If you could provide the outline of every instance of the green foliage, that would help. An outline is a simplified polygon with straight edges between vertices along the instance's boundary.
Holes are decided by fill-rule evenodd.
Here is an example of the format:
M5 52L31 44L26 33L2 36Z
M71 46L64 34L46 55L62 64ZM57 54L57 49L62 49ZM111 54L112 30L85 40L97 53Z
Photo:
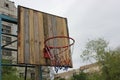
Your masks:
M90 40L86 45L86 47L81 56L81 58L85 61L95 60L100 64L97 64L101 67L99 71L100 71L99 74L94 73L88 76L88 80L120 80L120 48L119 48L116 50L112 50L108 49L108 42L107 42L103 39L99 38L101 39L94 40Z
M17 69L11 66L3 66L2 69L2 80L20 80L16 74ZM5 59L3 59L2 62L6 64L9 63L10 63L10 61Z
M20 79L15 75L13 74L4 74L2 78L2 80L22 80Z
M74 74L72 78L70 79L73 80L87 80L87 74L81 71L79 74Z
M60 78L59 80L66 80L64 78Z
M95 72L93 73L88 75L88 80L104 80L101 75L97 72Z
M11 66L2 66L2 80L24 80L24 77L20 78L16 73L17 73L17 69L15 67ZM10 61L5 59L4 60L3 58L2 63L6 64L10 64ZM33 79L28 79L27 77L27 80L31 80Z
M53 79L56 80L67 80L63 78L58 78L60 79Z
M111 80L120 80L120 60L119 62L120 58L120 52L116 50L108 52L106 52L106 57L102 63L102 67L103 65L102 70L102 74L104 78L108 80L108 79Z
M103 53L104 53L108 46L108 42L107 42L103 39L100 38L96 40L90 40L86 45L85 49L82 54L81 57L84 61L89 61L93 60L93 59L97 61L102 60L102 59L104 55Z

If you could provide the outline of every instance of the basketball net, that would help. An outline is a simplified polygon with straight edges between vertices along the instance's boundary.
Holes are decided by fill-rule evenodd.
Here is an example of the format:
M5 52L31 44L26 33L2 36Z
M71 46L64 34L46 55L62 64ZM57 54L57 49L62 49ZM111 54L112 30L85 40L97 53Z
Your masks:
M67 70L68 68L72 63L71 64L72 61L71 60L72 52L73 54L74 42L75 42L74 39L70 38L71 37L61 36L55 36L57 37L53 37L49 38L46 40L45 41L44 56L45 58L50 59L51 65L52 66L54 66L54 69L57 74L58 70Z

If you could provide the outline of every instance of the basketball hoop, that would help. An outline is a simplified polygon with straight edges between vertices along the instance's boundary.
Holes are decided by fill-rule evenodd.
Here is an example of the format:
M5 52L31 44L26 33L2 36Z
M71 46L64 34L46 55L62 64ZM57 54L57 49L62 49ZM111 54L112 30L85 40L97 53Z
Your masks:
M56 49L54 48L58 49L56 48L60 49L58 48L64 48L72 46L75 42L76 41L72 38L67 36L54 36L56 37L51 37L45 40L45 46L46 46L52 49L52 48ZM63 46L55 46L57 47L53 46L49 46L47 45L47 41L52 40L50 39L55 39L58 38L62 39L63 38L68 39L73 41L71 44Z
M63 69L60 67L64 67L64 69L68 69L67 68L70 64L70 59L68 58L72 55L73 48L73 44L74 46L75 40L73 38L66 36L54 36L56 37L51 37L45 40L44 44L45 44L44 52L44 56L45 58L50 60L51 62L51 66L54 66L55 68L56 73L58 70L59 69ZM69 55L69 57L67 56Z

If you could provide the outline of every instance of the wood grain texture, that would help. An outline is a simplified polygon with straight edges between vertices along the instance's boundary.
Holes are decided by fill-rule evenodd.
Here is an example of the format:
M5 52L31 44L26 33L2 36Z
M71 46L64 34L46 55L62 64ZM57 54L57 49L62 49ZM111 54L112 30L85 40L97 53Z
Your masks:
M72 64L71 55L70 56L71 52L70 47L66 48L69 50L66 50L65 59L66 59L65 63L69 65L72 65L71 62ZM64 27L63 28L64 31L62 32L64 32L63 35L68 36L69 36L67 29L67 25L66 22L67 24L66 19L62 19L62 23ZM69 45L69 39L65 39L65 45Z
M34 38L35 42L34 40L35 50L35 54L34 52L35 58L35 64L39 63L39 48L38 45L39 47L39 43L38 40L39 42L38 33L39 35L38 26L38 20L37 15L38 17L37 12L34 12Z
M39 52L40 58L40 62L39 60L41 66L42 65L46 65L43 51L44 45L44 32L43 19L43 14L38 12L38 20L39 24L38 22L39 35L39 48L40 52L39 50L40 54Z
M29 27L30 39L30 64L35 64L35 54L34 56L35 50L34 37L34 19L33 10L30 10L30 15L29 13L30 18L29 19L29 25L30 23ZM25 52L24 54L26 54Z
M22 7L20 8L21 7L18 8L19 12L18 10L19 16L19 23L18 30L19 28L18 33L18 63L24 63L24 50L23 52L24 48L24 16L23 18L24 13L24 9Z
M51 64L54 62L50 60L52 59L48 59L44 58L44 50L45 46L44 41L49 38L51 37L60 36L69 36L68 31L67 25L66 18L61 17L45 13L31 9L19 6L19 24L18 43L19 41L18 50L18 63L21 64L30 64L35 65L52 66L72 66L71 56L70 53L70 49L67 51L63 53L59 53L63 50L59 49L51 49L51 51L50 52L56 63L55 64ZM46 43L48 47L49 46L62 46L69 45L69 40L67 39L51 39Z
M24 43L25 41L24 46L24 54L25 52L24 57L24 62L27 64L29 64L30 56L29 52L30 54L30 49L29 45L30 47L29 42L29 17L28 13L29 15L29 10L28 9L24 9L24 17L25 15L24 22L24 27L25 25L24 30Z

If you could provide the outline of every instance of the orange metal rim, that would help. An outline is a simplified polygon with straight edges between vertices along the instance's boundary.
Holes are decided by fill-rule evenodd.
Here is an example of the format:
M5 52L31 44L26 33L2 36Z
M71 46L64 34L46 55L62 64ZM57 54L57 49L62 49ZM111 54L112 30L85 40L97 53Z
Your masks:
M73 45L74 45L75 41L73 38L66 36L54 36L56 37L51 37L47 39L44 41L45 47L49 47L51 49L57 49L70 47ZM52 40L50 39L55 39L56 38L66 38L73 41L72 42L72 43L68 45L62 46L49 46L47 45L47 41Z

